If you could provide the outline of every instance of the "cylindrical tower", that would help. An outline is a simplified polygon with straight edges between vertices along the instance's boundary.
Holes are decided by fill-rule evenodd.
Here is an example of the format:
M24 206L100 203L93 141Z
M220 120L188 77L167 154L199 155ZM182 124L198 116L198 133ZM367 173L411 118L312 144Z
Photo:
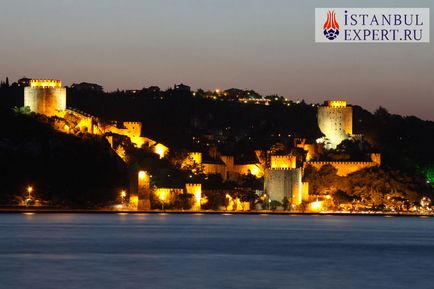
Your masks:
M24 106L28 106L31 111L49 116L53 116L58 112L66 110L66 88L63 88L60 80L30 80L28 87L25 87L24 94Z
M138 198L138 204L137 209L140 210L149 210L151 209L150 200L150 178L149 174L145 171L139 171L138 174L138 188L137 192Z
M352 107L346 105L346 101L338 100L333 100L326 102L326 105L318 107L318 116L317 114L318 125L321 131L326 137L330 143L330 146L334 148L344 140L349 138L352 134Z

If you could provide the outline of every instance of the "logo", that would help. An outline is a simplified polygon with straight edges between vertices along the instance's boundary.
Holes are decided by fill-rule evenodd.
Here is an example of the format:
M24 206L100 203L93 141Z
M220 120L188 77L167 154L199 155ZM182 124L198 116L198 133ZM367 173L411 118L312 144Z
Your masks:
M430 8L424 8L336 8L328 7L326 8L315 8L315 42L324 43L426 43L430 43Z
M324 24L323 27L324 31L323 32L326 38L330 40L334 40L339 34L339 25L336 19L336 14L334 10L332 11L329 10L327 14L327 19Z

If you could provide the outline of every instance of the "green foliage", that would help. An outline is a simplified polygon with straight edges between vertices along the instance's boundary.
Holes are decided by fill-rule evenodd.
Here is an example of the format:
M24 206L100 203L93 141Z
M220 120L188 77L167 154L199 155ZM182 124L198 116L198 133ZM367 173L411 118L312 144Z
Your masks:
M424 172L424 174L426 178L429 183L434 183L434 166L430 166L432 167L429 167L423 170Z
M30 114L31 112L30 107L26 106L22 106L24 107L14 107L13 109L15 113L26 114Z

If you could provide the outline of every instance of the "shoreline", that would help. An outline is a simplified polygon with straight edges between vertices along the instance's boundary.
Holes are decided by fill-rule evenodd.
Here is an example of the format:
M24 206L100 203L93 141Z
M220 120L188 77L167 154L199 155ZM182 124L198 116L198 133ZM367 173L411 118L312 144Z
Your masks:
M206 215L271 215L304 216L367 216L412 217L434 217L434 214L426 214L402 212L401 213L395 212L370 212L372 213L364 212L301 212L279 211L213 211L201 210L193 211L171 210L148 210L144 211L130 210L115 210L93 209L64 209L30 208L0 208L0 214L80 214L118 214L122 215L131 214L135 215L146 214L152 214L157 215L161 214L184 215L199 215L197 214Z

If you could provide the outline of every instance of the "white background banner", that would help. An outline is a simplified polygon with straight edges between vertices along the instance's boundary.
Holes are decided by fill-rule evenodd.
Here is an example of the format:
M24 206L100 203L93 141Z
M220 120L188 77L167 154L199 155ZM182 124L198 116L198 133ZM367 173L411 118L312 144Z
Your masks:
M397 43L426 43L430 42L429 8L315 8L315 42L330 43L383 43L388 42Z

